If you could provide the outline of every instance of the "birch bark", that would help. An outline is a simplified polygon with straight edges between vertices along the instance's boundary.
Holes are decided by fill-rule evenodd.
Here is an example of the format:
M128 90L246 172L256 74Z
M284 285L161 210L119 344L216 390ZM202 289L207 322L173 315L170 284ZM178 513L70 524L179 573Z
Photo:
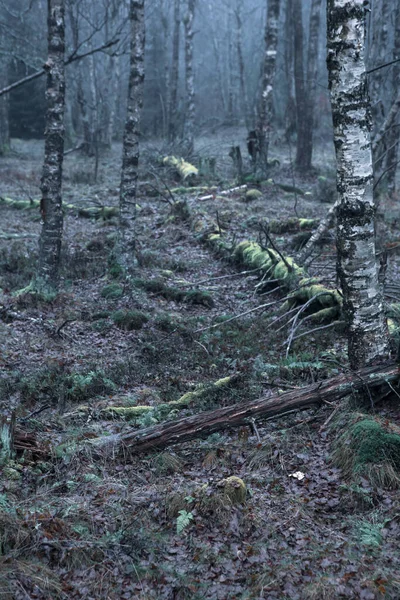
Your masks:
M42 195L41 208L43 223L39 243L39 262L37 275L34 284L35 291L45 294L53 294L57 291L59 280L59 268L63 226L62 200L61 193L64 144L64 132L65 75L64 70L65 36L64 11L64 0L48 0L48 59L45 66L47 73L46 96L47 105L45 135L45 153L41 183L41 191Z
M195 94L193 68L193 24L195 8L195 0L188 0L188 8L185 20L185 56L186 78L186 105L185 134L185 144L187 153L190 154L193 152L194 144L195 106Z
M265 32L265 49L262 82L262 92L259 121L257 138L258 136L260 154L261 166L263 170L267 170L268 155L271 125L273 114L273 99L274 83L276 68L276 64L278 37L278 26L280 7L280 0L268 0L267 18Z
M136 213L136 195L140 152L139 143L141 114L143 103L143 92L145 72L144 67L145 35L144 0L130 0L130 9L131 42L130 49L130 69L128 89L128 101L123 143L123 156L121 176L119 207L119 238L117 246L117 258L123 268L128 270L134 265L135 235L134 228Z
M337 182L339 197L337 212L337 228L338 276L343 290L345 315L348 325L348 351L351 368L357 369L379 358L386 358L390 354L386 323L384 315L382 292L378 279L378 271L375 253L375 234L374 230L375 208L373 197L373 180L371 147L369 98L367 92L364 55L365 33L365 3L361 0L328 0L327 7L328 33L328 54L327 58L333 117L335 147L337 160Z

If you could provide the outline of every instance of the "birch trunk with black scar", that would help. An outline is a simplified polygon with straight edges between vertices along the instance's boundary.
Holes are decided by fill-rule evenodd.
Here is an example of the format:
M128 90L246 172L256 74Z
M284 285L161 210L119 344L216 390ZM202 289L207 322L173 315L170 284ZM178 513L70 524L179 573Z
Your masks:
M293 411L300 411L341 399L350 394L369 389L368 398L371 390L378 388L386 384L398 381L399 377L399 364L387 364L379 367L369 367L354 373L340 375L328 380L267 398L262 398L202 413L174 421L167 422L140 430L133 430L127 433L107 436L93 440L90 445L96 448L126 448L135 453L157 449L210 435L215 432L241 426L248 423L250 419L271 418L278 417Z
M143 103L143 93L145 72L144 67L145 35L144 0L130 0L130 7L130 64L127 112L123 141L123 155L121 177L119 205L119 238L117 244L117 260L127 271L134 265L135 237L136 197L140 151L139 144L141 114Z
M348 350L351 367L356 370L375 360L388 358L390 352L387 328L383 307L383 294L378 278L378 269L375 252L375 236L374 225L376 209L374 204L369 101L366 83L364 55L365 33L365 6L363 0L328 0L327 7L328 33L328 67L334 129L334 139L337 162L337 182L339 198L337 209L337 268L343 294L344 312L348 327Z
M265 50L262 80L262 90L258 132L259 150L261 166L264 171L267 169L270 134L273 115L273 96L276 67L276 62L278 38L278 26L280 7L280 0L269 0L268 4L267 17L265 32Z
M39 244L39 264L34 284L35 291L46 294L52 294L57 291L59 280L59 270L63 225L62 199L61 194L65 128L64 126L65 80L64 63L65 41L64 0L48 0L48 59L45 66L47 73L46 98L47 104L45 135L45 153L41 183L41 210L43 222Z
M179 74L179 59L180 37L180 0L174 0L174 22L173 41L172 62L170 79L169 83L170 87L169 100L169 109L168 114L169 126L168 137L170 143L174 142L177 136L178 122L177 124L178 112L178 96Z
M185 20L185 55L186 77L186 105L185 134L185 142L186 150L189 155L193 152L194 142L195 107L195 93L194 86L193 63L193 25L195 6L195 0L188 0L188 8Z

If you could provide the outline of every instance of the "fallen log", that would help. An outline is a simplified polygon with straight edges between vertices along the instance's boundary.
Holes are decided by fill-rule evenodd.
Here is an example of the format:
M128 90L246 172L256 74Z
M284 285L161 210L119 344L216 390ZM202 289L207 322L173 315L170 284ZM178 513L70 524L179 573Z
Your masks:
M128 449L132 452L137 453L181 443L206 436L218 431L241 426L254 418L268 418L280 416L289 412L305 410L333 400L337 400L355 392L359 392L365 389L371 390L385 383L390 383L398 380L400 373L399 366L396 362L384 365L368 367L358 371L346 374L341 374L331 379L267 398L263 398L197 414L192 416L165 423L140 430L134 430L127 433L116 434L95 439L88 442L91 446L97 447Z

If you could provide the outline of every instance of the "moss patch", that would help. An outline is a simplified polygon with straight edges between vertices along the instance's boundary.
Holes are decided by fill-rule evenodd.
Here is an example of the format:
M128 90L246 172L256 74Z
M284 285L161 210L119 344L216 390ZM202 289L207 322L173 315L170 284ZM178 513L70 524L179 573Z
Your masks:
M144 324L148 322L149 318L146 314L140 311L130 311L120 310L115 312L110 316L117 327L125 331L140 330Z
M360 476L368 478L372 483L385 487L391 488L400 486L400 428L378 418L357 414L351 419L350 424L338 440L333 453L333 460L343 471L345 476L349 478Z
M101 292L101 296L106 299L118 299L122 297L123 293L123 289L119 284L115 283L112 283L107 285L103 288Z

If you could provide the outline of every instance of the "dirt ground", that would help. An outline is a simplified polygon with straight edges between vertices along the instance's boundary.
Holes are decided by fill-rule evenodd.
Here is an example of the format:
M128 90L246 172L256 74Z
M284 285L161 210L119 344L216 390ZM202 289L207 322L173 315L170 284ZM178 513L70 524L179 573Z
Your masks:
M132 279L125 281L110 260L117 224L114 219L86 219L71 211L66 211L61 291L55 300L48 302L15 293L29 284L35 269L41 223L37 208L18 210L1 204L0 259L0 361L1 411L4 419L16 414L16 453L7 450L6 427L0 429L0 594L9 599L230 599L400 599L400 511L398 490L375 487L368 480L348 481L332 461L332 450L352 400L344 404L339 418L324 426L337 404L216 433L207 438L144 454L95 452L87 442L93 438L123 432L207 410L270 395L327 378L347 369L345 332L332 326L320 329L293 321L293 314L282 314L283 291L271 288L257 294L258 274L246 272L225 254L216 254L189 220L172 216L172 201L186 199L191 215L217 225L232 246L246 239L257 241L262 223L297 217L323 219L330 205L322 195L323 178L333 178L332 150L321 146L315 174L305 178L292 170L286 147L275 154L279 161L266 182L253 177L250 163L245 158L248 188L260 190L259 198L248 200L244 189L222 195L218 192L236 187L229 146L244 139L241 131L200 139L196 161L202 156L203 172L195 183L201 190L185 189L175 172L160 165L165 149L155 142L145 144L138 198L137 227L138 264ZM96 182L94 160L73 152L65 158L63 200L78 207L117 206L121 149L118 145L100 156ZM21 200L38 199L43 147L41 142L14 140L11 153L0 161L0 197ZM378 241L389 250L388 299L397 301L398 221L396 200L382 198L378 222ZM329 232L307 271L332 289L336 287L334 235ZM235 376L232 384L217 391L210 389L185 407L165 410L165 404L228 376ZM274 245L287 256L296 256L298 231L270 234ZM235 475L246 485L246 496L239 503L227 496L225 479ZM379 415L399 423L399 401L390 397L379 405ZM110 407L128 408L146 405L150 409L127 419ZM215 170L203 167L209 157L216 157ZM268 307L228 320L269 302ZM195 299L181 290L201 290ZM211 187L212 199L201 200Z

